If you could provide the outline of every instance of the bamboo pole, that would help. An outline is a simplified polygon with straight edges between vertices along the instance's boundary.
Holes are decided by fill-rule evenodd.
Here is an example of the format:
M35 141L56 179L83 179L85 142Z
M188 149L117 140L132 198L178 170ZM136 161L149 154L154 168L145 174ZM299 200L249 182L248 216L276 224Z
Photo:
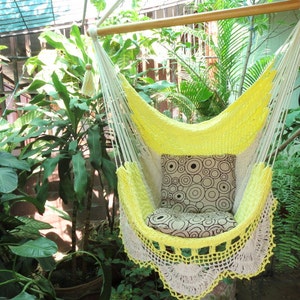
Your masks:
M140 22L117 25L97 29L97 34L100 36L123 33L134 32L153 29L176 26L198 23L212 21L250 16L280 12L289 11L300 9L300 0L288 0L290 1L285 1L255 5L251 6L220 10L182 16L178 16L174 17L145 21Z

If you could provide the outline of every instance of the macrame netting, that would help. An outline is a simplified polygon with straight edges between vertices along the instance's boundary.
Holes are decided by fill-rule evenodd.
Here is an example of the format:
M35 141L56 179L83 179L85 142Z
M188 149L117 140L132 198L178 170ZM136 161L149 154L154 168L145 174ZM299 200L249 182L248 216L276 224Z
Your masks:
M267 155L274 152L280 139L289 101L298 72L300 59L300 23L299 23L259 80L231 105L215 118L199 124L184 124L171 119L161 114L143 100L122 76L118 74L98 40L95 29L90 30L99 67L100 79L109 124L116 135L115 149L119 156L115 163L121 162L118 166L118 190L121 208L121 233L126 251L131 259L143 266L150 266L158 272L165 286L177 299L200 299L213 290L220 280L227 277L238 278L249 278L263 271L271 256L273 247L272 218L276 203L271 193L272 165L275 155ZM228 231L214 236L202 238L184 238L163 233L146 226L145 219L159 206L161 181L160 164L161 154L176 155L216 155L229 154L236 155L236 193L233 213L238 226Z

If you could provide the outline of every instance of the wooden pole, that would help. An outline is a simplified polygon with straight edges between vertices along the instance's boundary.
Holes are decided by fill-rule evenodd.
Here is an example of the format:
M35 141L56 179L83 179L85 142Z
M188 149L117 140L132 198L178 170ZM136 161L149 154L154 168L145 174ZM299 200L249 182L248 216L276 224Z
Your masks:
M237 8L220 10L182 16L173 17L125 24L107 27L99 28L96 33L100 36L106 36L106 35L123 33L134 32L153 29L168 27L184 25L212 21L250 16L280 12L289 11L300 9L300 0L288 0L290 1L285 1L242 7Z

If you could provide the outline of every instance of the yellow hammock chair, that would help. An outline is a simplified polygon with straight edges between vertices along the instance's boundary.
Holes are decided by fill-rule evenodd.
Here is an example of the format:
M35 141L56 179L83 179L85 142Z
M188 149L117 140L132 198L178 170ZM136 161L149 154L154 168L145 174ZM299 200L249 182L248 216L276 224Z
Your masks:
M269 154L275 151L283 128L286 111L299 68L300 56L300 23L299 23L266 70L253 86L225 110L213 119L197 124L187 124L168 118L146 103L116 70L98 41L96 28L91 28L89 33L92 38L97 61L99 65L100 81L109 123L116 136L115 150L120 155L116 162L120 163L117 170L120 205L120 221L121 233L127 254L134 261L142 266L150 266L158 272L166 288L178 299L199 299L209 293L224 278L249 278L263 271L271 256L273 247L272 218L276 203L271 193L272 170L272 158Z

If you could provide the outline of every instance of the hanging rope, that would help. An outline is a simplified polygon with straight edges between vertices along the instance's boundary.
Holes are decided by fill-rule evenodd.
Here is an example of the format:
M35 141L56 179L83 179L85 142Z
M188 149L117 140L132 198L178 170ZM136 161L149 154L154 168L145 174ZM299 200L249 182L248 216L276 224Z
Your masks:
M299 73L298 68L293 66L299 66L300 58L300 52L298 47L296 45L300 42L300 21L298 23L292 32L287 42L282 48L278 50L277 56L282 56L278 58L278 64L273 67L278 70L273 84L274 88L269 106L270 111L266 127L264 129L260 143L259 149L260 149L258 156L256 157L256 161L265 161L267 157L267 163L273 166L278 150L282 135L284 130L284 126L291 96L293 92L294 84ZM295 46L289 46L294 44Z
M98 41L97 31L96 27L90 27L89 33L93 41L93 44L96 55L96 59L99 69L101 88L102 93L105 100L104 103L108 119L109 125L113 130L116 136L115 147L117 151L118 159L119 162L130 161L139 163L139 159L138 156L141 151L146 151L146 147L132 124L131 116L131 112L128 106L126 98L118 76L114 66L107 54Z

